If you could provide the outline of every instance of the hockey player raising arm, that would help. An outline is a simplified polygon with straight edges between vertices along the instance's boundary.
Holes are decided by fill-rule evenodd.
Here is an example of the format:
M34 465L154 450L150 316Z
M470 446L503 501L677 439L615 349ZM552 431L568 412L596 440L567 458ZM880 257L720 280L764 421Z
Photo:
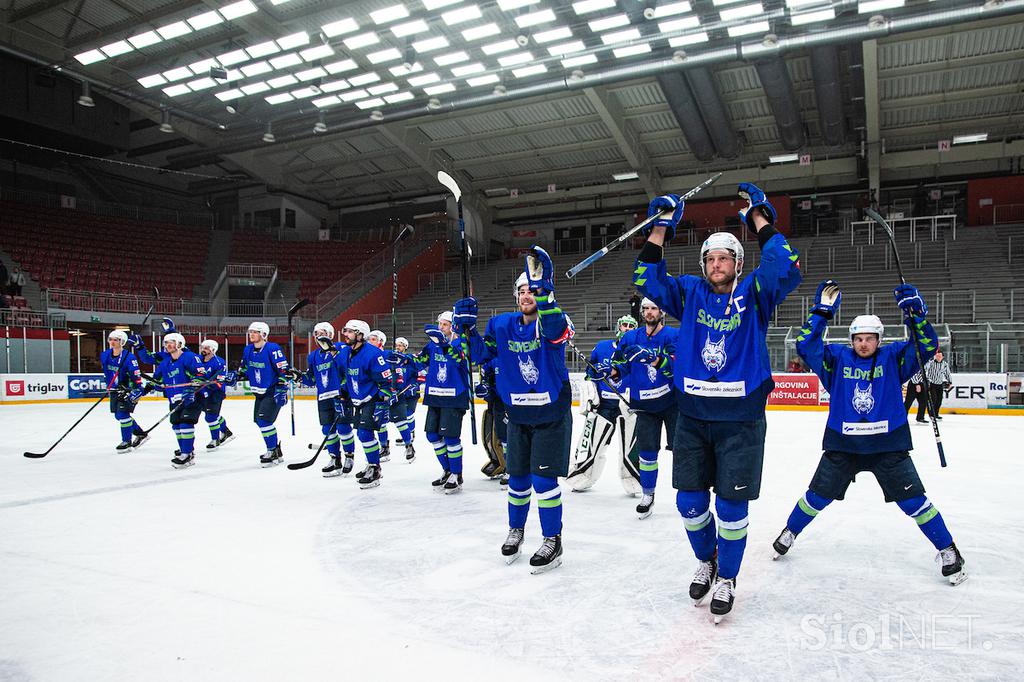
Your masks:
M178 450L171 462L174 468L185 468L195 464L194 450L195 428L202 410L202 401L197 399L197 385L202 383L199 371L202 361L197 355L186 348L184 337L175 331L165 335L163 339L164 352L157 355L161 358L154 372L153 379L160 385L172 408L170 422L178 444Z
M127 347L128 335L123 330L112 330L108 336L108 349L104 350L100 359L105 382L108 387L110 410L120 425L121 442L114 448L118 452L128 452L144 443L149 438L134 420L132 414L138 401L143 395L143 385L139 363L133 352Z
M929 501L909 453L913 446L906 413L902 404L901 385L920 369L913 344L919 344L922 356L930 356L937 347L937 335L926 319L927 308L917 289L907 283L895 289L897 305L905 312L911 340L881 345L884 327L877 315L858 315L849 326L850 344L823 344L823 332L841 303L841 293L835 281L827 280L819 285L813 306L795 345L800 356L819 377L831 395L823 442L824 451L806 493L799 499L774 546L776 558L789 552L797 535L831 502L844 499L845 492L857 473L868 470L877 478L886 502L894 502L910 517L939 552L942 575L955 585L966 579L963 560L938 510Z
M554 300L553 265L548 253L535 245L526 257L526 269L517 279L514 287L518 300L518 311L491 316L482 339L476 328L477 302L471 297L456 302L454 320L457 331L468 336L473 360L482 363L495 357L497 390L506 407L509 422L506 468L510 476L508 488L509 531L501 551L507 562L512 563L520 554L532 491L537 493L540 520L544 541L529 562L536 574L561 565L562 504L558 476L567 476L571 433L571 392L565 360L564 344L574 333L572 324Z
M774 309L801 281L797 255L774 225L776 213L761 189L745 182L737 189L748 205L739 212L747 227L756 234L761 251L760 265L743 279L744 251L740 242L727 231L710 235L701 246L701 277L668 275L662 249L670 241L683 214L683 202L676 194L657 197L649 204L649 216L673 208L672 216L653 221L649 237L637 260L633 280L638 289L680 323L674 366L674 387L679 410L673 442L673 486L677 491L677 502L694 554L700 563L690 587L690 596L699 603L712 590L711 611L718 620L731 610L747 535L749 501L759 497L765 437L765 405L773 384L765 336ZM717 524L710 510L710 488L716 492Z
M283 454L274 424L280 411L287 403L287 390L286 375L289 368L287 359L277 343L269 341L270 327L264 322L257 321L250 324L247 333L248 344L244 349L242 362L237 372L226 372L224 384L232 386L241 378L246 378L254 397L253 418L260 430L267 449L260 457L260 465L265 468L283 463Z

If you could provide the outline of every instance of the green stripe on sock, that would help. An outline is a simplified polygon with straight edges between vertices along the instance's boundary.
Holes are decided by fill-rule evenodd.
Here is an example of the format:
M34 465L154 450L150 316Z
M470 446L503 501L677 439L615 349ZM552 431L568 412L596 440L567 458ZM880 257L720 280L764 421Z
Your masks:
M924 524L931 520L938 515L938 509L933 505L924 512L918 516L914 517L916 521L919 526Z
M802 496L798 501L797 505L803 512L812 517L816 516L820 512L808 504Z
M523 498L516 497L512 495L509 495L508 498L509 503L518 506L524 506L530 504L530 496Z
M739 540L747 536L747 528L735 530L723 528L719 527L719 536L726 540Z
M695 532L699 531L705 527L709 524L711 520L711 516L707 516L702 522L694 523L684 518L684 525L685 529L689 532Z
M639 470L644 471L658 471L658 462L654 462L649 464L641 462L639 465Z
M537 504L539 508L552 508L556 507L561 506L562 502L560 497L553 499L539 499Z

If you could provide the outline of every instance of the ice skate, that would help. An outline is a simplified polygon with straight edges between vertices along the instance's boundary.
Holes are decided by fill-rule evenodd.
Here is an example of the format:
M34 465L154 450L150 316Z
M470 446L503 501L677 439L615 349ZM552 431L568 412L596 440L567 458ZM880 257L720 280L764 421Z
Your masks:
M406 463L410 464L415 461L416 456L415 449L412 443L408 443L410 444L405 445L405 457Z
M172 466L177 469L183 469L191 466L195 464L195 460L194 453L189 453L186 455L179 454L171 460Z
M131 445L131 449L137 449L139 448L150 439L150 435L146 433L142 433L140 434L136 434L133 439Z
M340 454L336 456L332 455L330 463L321 469L324 477L337 477L342 475L343 467Z
M390 444L385 444L381 446L380 459L380 463L390 462Z
M449 473L446 469L439 478L431 482L432 490L435 492L443 492L443 488L448 479Z
M651 516L653 512L654 496L653 492L649 494L644 493L639 503L636 508L636 511L638 515L638 519L642 520Z
M501 552L507 564L511 564L518 559L521 554L521 546L524 540L525 530L521 528L510 528L507 538L501 548Z
M280 443L277 446L260 456L260 463L262 467L266 468L274 466L283 462L283 455Z
M340 474L342 477L347 476L351 474L354 468L354 458L350 455L346 453Z
M235 435L227 427L223 427L220 436L217 441L218 447L223 445L235 438Z
M216 438L207 443L205 447L207 451L211 451L217 449L219 446L219 442Z
M705 598L708 594L718 575L717 556L717 550L714 556L708 561L701 561L699 564L689 588L689 596L694 602L694 606L700 606Z
M462 476L461 474L449 473L442 488L445 495L456 493L461 491L463 482Z
M941 550L935 560L941 564L941 570L943 577L948 579L951 585L958 585L967 579L968 575L965 570L965 561L954 543L948 547Z
M123 441L114 448L117 453L124 453L132 451L132 443L127 441Z
M710 610L714 617L714 621L716 625L720 623L725 616L730 613L735 599L735 578L729 579L719 578L715 584L710 605Z
M545 537L543 543L534 555L530 558L530 564L532 568L531 573L536 575L553 569L562 565L562 547L560 534L552 537Z
M381 469L379 465L370 464L357 481L361 489L368 489L378 487L381 483L382 478Z
M786 554L792 546L795 541L796 535L786 526L773 543L773 560L776 560Z
M502 474L499 480L499 485L501 490L504 491L508 489L509 478L509 474Z

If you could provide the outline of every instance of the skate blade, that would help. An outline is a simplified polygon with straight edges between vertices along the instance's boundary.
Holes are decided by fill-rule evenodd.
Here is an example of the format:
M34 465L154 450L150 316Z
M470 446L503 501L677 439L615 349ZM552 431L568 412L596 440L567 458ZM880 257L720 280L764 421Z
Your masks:
M717 625L721 623L727 614L723 614L721 615L715 615L713 619L714 624Z
M366 490L378 487L380 486L381 482L380 480L373 481L359 484L360 489Z
M415 455L411 456L413 457L406 457L406 463L409 464L413 463L416 459Z
M519 559L521 555L521 550L517 550L515 554L511 555L506 555L508 556L503 555L503 559L505 560L506 565L510 565Z
M965 570L961 570L960 572L947 576L949 582L952 586L956 586L964 582L969 577Z
M710 590L708 593L697 599L692 601L695 608L699 608L704 606L710 593Z
M193 461L192 461L182 464L178 464L172 463L172 467L176 469L184 469L192 466L196 463Z
M270 468L282 463L284 460L278 459L268 462L261 462L260 464L262 468Z
M385 457L382 456L379 461L381 462L379 463L385 463L390 462L390 458L389 456Z
M562 565L562 558L558 557L548 564L544 566L533 567L530 574L536 575L548 572Z
M232 434L219 443L218 447L223 445L234 440L236 435Z
M444 489L443 492L445 495L449 495L454 494L461 492L462 488L460 485L459 487L448 489Z
M650 511L639 513L638 514L638 520L644 520L648 518L653 514L653 510L648 510Z
M339 471L333 471L331 472L327 472L323 473L323 477L326 478L338 477L342 476L341 472Z

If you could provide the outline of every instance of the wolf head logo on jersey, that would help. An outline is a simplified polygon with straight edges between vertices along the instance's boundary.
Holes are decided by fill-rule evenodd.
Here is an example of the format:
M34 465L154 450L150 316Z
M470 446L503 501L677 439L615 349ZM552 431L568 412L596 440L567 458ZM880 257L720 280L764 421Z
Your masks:
M320 375L321 383L322 387L326 389L328 385L328 373L323 371Z
M709 371L718 371L724 368L727 361L727 356L725 350L725 335L717 342L712 342L709 334L701 351L701 357L703 362Z
M866 414L872 410L875 404L875 401L872 395L872 385L869 383L866 389L862 391L855 383L854 393L852 401L853 408L859 413Z
M446 383L448 375L448 366L446 362L444 363L438 363L438 367L436 375L437 381L440 383Z
M539 380L539 371L532 358L528 356L525 362L521 359L518 359L518 366L523 379L529 384L536 384Z
M652 364L645 365L649 382L654 383L657 381L658 369Z
M351 382L352 392L356 394L358 394L360 389L359 390L359 385L358 380L354 379L356 378L350 378Z
M257 369L255 370L254 371L254 376L256 384L258 385L262 383L261 378L261 370Z

